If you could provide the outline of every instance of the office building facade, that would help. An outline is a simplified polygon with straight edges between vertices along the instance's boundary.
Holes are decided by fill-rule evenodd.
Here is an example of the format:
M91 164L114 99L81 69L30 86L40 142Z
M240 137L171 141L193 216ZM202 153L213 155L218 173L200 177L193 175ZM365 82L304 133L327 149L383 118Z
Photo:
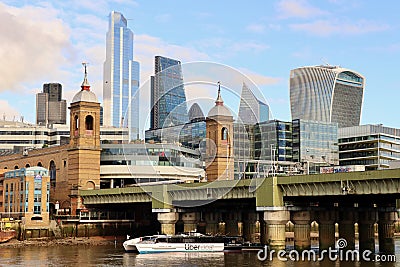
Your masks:
M282 161L292 161L292 123L276 120L271 120L266 122L258 123L255 127L254 140L255 154L255 159L261 160Z
M43 92L36 95L36 124L41 125L62 124L66 124L66 100L62 100L62 85L58 83L48 83L43 85Z
M365 165L365 170L373 170L389 168L390 162L397 160L400 160L400 129L393 128L380 125L360 125L362 126L357 126L342 128L338 129L339 147L339 163L344 166L351 165Z
M168 183L174 183L199 181L205 178L205 174L199 150L195 150L174 144L150 144L102 144L102 150L100 160L100 170L101 188L109 188L122 187L137 184L157 182Z
M104 63L103 90L103 102L104 106L103 119L103 124L108 126L121 127L127 127L129 130L129 137L131 140L139 138L139 97L138 93L139 83L139 62L133 60L133 46L134 34L127 26L127 20L120 12L111 11L109 18L109 27L106 39L106 59Z
M206 124L204 115L200 107L196 102L191 107L188 113L188 117L190 121L184 124L173 126L155 129L150 129L145 132L145 139L146 143L163 143L176 144L193 149L200 149L206 137Z
M338 128L343 127L356 126L360 124L363 99L363 95L365 84L365 78L360 74L351 70L335 66L322 66L302 67L290 71L290 100L292 119L301 119L315 121L333 122L338 124Z
M45 147L59 146L69 142L70 130L68 125L51 125L53 127L39 126L26 123L16 122L0 121L0 154L8 154L14 152L20 153L25 149L37 149ZM101 143L129 143L129 134L127 128L122 128L102 126L100 129L100 139Z
M296 119L292 121L292 131L293 145L292 152L293 161L304 163L313 163L313 172L317 172L316 166L320 166L339 165L338 138L338 128L337 123L333 123L317 121L313 121Z
M155 63L154 76L151 76L151 114L150 129L156 129L178 125L184 124L188 122L188 113L181 64L181 62L177 60L160 56L155 56Z
M34 167L23 168L16 170L12 170L4 173L3 184L3 193L1 197L4 199L3 207L0 207L0 212L6 217L17 219L25 218L24 223L25 228L29 229L32 227L48 227L49 225L50 182L49 171L45 168L36 166Z

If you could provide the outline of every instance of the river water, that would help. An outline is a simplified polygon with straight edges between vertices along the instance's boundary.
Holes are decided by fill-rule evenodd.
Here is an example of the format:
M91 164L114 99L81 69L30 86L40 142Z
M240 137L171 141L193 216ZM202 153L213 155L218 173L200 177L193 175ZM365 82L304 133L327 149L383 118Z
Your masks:
M396 240L396 254L397 262L368 262L330 261L328 258L323 261L293 261L289 260L284 262L275 257L272 261L268 260L260 261L257 256L257 252L214 253L172 253L150 254L143 254L125 253L120 242L115 246L68 246L40 247L36 246L21 248L0 248L0 266L31 266L35 267L44 266L80 266L84 267L97 266L154 266L158 267L177 266L197 266L201 267L222 266L249 266L298 267L318 266L321 267L354 267L383 266L400 267L400 240Z

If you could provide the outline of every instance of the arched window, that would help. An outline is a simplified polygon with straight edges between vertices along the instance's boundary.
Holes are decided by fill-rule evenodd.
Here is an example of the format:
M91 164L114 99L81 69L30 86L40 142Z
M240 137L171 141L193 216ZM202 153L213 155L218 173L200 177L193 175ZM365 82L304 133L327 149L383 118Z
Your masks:
M25 168L29 168L30 166L29 162L28 164L25 165Z
M54 161L55 160L51 160L49 164L50 177L50 181L53 187L55 187L56 183L56 165Z
M19 169L19 167L20 166L16 165L15 164L14 169Z
M89 116L86 116L85 120L85 124L86 130L93 130L93 117L91 115L87 115Z
M228 138L228 129L225 127L223 127L221 131L221 139L223 140L227 140Z
M78 134L79 130L78 132L79 123L79 119L78 115L75 115L74 117L73 126L74 132L74 136L78 136L79 132Z
M79 119L78 115L75 115L74 118L74 130L78 130L79 124Z
M38 161L37 166L42 167L43 167L42 163L40 161L39 163Z

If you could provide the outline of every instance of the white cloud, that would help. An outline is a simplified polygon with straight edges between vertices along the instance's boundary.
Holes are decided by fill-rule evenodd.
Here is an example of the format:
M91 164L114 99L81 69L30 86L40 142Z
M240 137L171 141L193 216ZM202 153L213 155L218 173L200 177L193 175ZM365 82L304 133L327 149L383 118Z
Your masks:
M155 16L155 21L161 23L166 23L170 21L172 17L171 14L163 14Z
M257 54L262 52L270 48L267 44L253 40L233 40L226 38L219 37L217 38L207 38L198 40L192 43L195 47L202 51L214 51L210 55L213 59L221 61L226 61L226 59L237 55L245 52L249 54Z
M363 34L373 32L385 31L390 27L385 24L378 23L371 21L363 20L352 22L354 21L349 22L336 20L318 20L310 23L291 24L290 27L291 28L298 31L303 31L314 35L323 36L329 36L335 34Z
M20 113L15 108L10 105L8 101L4 100L0 100L0 119L4 119L4 118L9 121L12 120L14 120L14 118L19 120L20 118Z
M251 24L246 27L247 32L248 31L254 33L261 34L265 32L265 25L263 24Z
M279 17L283 19L292 18L310 18L319 16L327 14L327 12L311 5L305 0L282 0L277 4L277 8L279 15Z
M258 73L255 72L245 68L240 68L241 71L247 76L248 76L251 81L258 86L272 85L277 84L280 82L281 82L281 78L272 77L268 76Z
M186 47L174 44L170 44L166 42L160 38L144 34L135 35L135 60L140 61L141 70L140 68L141 76L141 83L145 82L154 72L153 68L154 64L154 57L157 55L165 56L179 60L182 62L199 61L209 60L211 58L205 53L201 52L196 49L192 47Z
M56 17L57 11L50 8L46 8L27 6L20 8L10 7L0 3L0 35L2 39L0 43L0 57L2 60L0 67L0 91L16 90L21 92L28 89L27 84L41 80L57 79L64 75L59 66L68 64L68 54L74 50L69 40L70 34L70 29L60 20Z

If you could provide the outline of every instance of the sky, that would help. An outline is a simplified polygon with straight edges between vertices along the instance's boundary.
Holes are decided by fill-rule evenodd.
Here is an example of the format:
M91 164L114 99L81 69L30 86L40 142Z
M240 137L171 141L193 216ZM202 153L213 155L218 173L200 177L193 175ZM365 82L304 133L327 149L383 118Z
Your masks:
M299 67L325 64L336 65L356 71L365 77L366 83L361 124L382 124L386 126L400 128L400 121L396 112L400 99L399 77L400 43L400 1L343 0L209 1L133 1L123 0L107 1L103 0L89 1L21 1L3 0L0 4L0 119L19 120L24 116L24 121L35 122L36 93L41 92L43 83L56 82L62 83L64 96L68 103L79 90L83 77L82 62L89 62L88 76L91 87L101 102L102 96L103 65L105 58L105 46L109 12L113 10L121 12L128 20L128 26L134 33L134 59L141 63L141 84L145 84L153 73L155 54L179 59L183 64L201 61L225 66L253 81L252 89L260 93L268 103L275 119L290 121L289 80L290 70ZM148 106L148 101L141 100L145 111ZM200 90L191 90L192 97ZM236 102L230 108L235 109Z

